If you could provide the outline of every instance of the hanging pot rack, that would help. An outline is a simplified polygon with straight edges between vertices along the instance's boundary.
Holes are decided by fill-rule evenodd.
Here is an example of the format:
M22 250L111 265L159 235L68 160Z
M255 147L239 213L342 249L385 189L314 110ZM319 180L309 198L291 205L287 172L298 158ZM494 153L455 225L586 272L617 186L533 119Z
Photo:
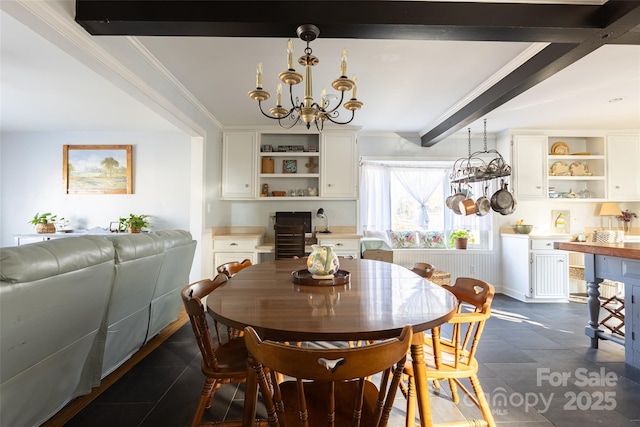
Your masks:
M471 131L469 127L468 132L468 157L459 158L454 163L451 170L449 178L452 183L464 184L491 180L499 178L507 177L511 175L511 167L505 161L502 155L495 149L487 150L486 118L484 121L484 150L471 153Z

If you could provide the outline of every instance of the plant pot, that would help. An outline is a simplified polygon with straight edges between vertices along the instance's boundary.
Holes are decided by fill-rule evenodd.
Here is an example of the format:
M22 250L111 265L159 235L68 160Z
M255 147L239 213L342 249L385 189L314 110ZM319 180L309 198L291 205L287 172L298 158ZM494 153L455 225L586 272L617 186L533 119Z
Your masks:
M127 229L128 233L141 233L141 228L134 228L130 227Z
M455 241L455 247L456 249L465 250L467 249L467 245L468 239L464 238L457 238L459 239L454 239Z
M47 224L40 223L38 224L37 224L35 229L36 233L41 234L48 234L55 233L56 231L55 224L51 223L45 223Z

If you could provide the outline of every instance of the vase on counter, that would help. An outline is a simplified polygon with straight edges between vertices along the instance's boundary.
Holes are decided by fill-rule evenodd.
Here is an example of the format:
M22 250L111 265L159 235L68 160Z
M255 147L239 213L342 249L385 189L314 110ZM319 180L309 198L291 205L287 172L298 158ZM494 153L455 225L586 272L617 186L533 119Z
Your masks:
M332 279L339 269L339 260L337 255L333 250L333 245L312 245L312 251L307 260L308 271L312 274L312 278L317 279Z

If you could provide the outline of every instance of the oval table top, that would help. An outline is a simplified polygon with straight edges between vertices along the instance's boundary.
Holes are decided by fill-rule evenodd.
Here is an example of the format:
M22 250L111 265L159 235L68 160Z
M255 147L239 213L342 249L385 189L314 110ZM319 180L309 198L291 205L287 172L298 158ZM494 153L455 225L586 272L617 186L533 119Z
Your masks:
M306 269L306 259L290 260L286 259L255 264L242 270L207 297L207 311L217 320L231 327L242 329L248 325L252 326L262 338L285 341L352 340L381 339L397 336L404 325L410 324L415 332L425 331L446 322L453 314L457 306L457 300L453 294L441 287L424 279L402 266L381 261L360 259L340 259L340 269L350 272L349 284L335 286L315 285L298 285L293 282L292 272Z

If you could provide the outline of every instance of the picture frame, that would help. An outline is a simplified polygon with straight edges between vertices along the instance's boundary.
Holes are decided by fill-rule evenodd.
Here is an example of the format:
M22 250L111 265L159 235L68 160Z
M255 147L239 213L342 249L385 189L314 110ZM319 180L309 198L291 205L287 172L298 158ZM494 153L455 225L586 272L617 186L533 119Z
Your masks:
M297 160L283 160L283 173L288 174L293 174L297 173Z
M132 169L132 145L63 145L63 182L65 194L133 194Z
M562 234L570 234L570 210L551 210L551 229L553 233Z

